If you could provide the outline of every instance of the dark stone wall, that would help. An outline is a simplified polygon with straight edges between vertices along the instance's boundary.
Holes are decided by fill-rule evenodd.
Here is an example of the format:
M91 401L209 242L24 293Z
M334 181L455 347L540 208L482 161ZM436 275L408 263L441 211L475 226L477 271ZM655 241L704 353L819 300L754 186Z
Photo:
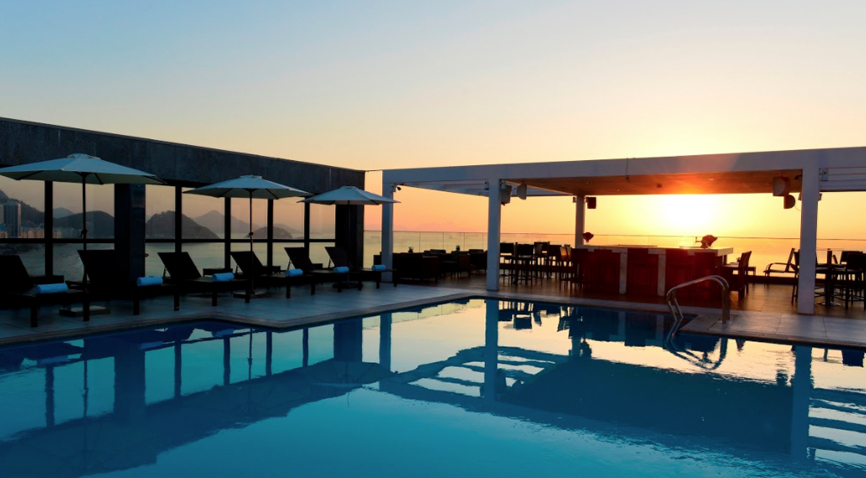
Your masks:
M0 166L9 166L65 157L72 153L83 153L99 157L105 160L151 173L173 185L200 186L248 174L260 175L270 180L317 194L345 185L364 187L364 172L362 171L250 154L226 151L141 138L0 118Z

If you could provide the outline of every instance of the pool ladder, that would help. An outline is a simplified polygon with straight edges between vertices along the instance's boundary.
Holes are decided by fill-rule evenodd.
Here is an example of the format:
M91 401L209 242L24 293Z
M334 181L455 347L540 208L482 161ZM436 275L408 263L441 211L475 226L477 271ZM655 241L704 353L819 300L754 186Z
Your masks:
M684 317L676 297L676 292L680 289L708 281L713 281L722 286L722 302L721 306L722 316L722 324L726 324L730 319L730 287L726 279L718 275L710 275L680 284L673 287L667 292L666 297L667 304L675 320L669 335L669 339L673 337L677 332L683 321Z

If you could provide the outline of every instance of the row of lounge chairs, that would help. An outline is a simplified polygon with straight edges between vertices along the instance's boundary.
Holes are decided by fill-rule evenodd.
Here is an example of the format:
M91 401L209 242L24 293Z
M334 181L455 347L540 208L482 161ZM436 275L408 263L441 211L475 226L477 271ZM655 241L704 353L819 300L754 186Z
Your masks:
M230 275L231 269L199 269L187 252L160 252L159 256L165 268L163 278L148 286L129 284L117 275L115 250L100 250L78 251L87 272L88 283L71 281L54 285L63 287L50 293L40 293L39 282L62 282L62 278L35 278L30 276L20 257L16 255L0 255L0 270L5 271L0 277L0 297L16 307L25 306L30 308L30 323L32 327L38 326L38 311L41 306L83 304L82 314L85 321L89 320L91 300L106 300L119 297L132 298L134 315L140 314L140 301L148 297L173 295L173 310L180 309L180 296L191 293L210 296L212 306L217 306L219 294L228 292L244 298L247 304L255 291L255 287L285 287L286 298L290 298L292 286L309 285L311 295L315 294L317 284L333 283L339 292L350 287L361 289L365 280L374 281L379 289L383 273L392 271L378 267L374 269L355 268L344 251L336 247L326 247L334 267L329 269L311 261L303 247L286 247L290 266L298 271L289 273L281 268L264 266L256 255L249 251L233 251L231 255L238 268ZM217 275L225 280L214 280Z

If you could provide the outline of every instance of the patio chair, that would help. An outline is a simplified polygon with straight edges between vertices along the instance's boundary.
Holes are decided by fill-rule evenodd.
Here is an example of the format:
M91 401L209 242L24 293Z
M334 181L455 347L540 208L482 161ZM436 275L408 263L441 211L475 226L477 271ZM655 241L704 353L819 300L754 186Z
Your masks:
M225 281L217 281L201 273L187 252L160 252L158 254L169 275L168 281L182 288L184 292L190 291L210 294L212 306L218 306L218 292L249 291L248 280L235 278ZM230 272L230 270L220 269L205 270L204 273ZM245 296L245 302L249 304L250 296L247 292Z
M455 275L459 278L463 273L467 273L467 277L471 276L472 264L472 259L469 253L456 251L451 253L445 254L440 256L440 271L443 277L447 274L453 279Z
M285 251L289 257L290 263L294 267L303 271L305 275L309 276L311 281L318 283L333 282L339 292L349 285L349 273L336 272L332 269L324 269L321 264L315 264L311 261L305 248L301 247L285 247Z
M794 259L796 248L791 248L788 258L786 263L775 262L767 265L764 271L765 277L769 278L773 274L789 274L796 275L796 271L794 265Z
M335 267L346 267L354 274L360 277L358 289L362 288L360 281L367 280L371 280L375 281L377 290L379 290L383 273L394 272L394 269L385 269L379 268L375 269L363 268L357 268L350 260L344 249L334 246L325 247L331 261ZM397 281L393 281L395 288L397 285ZM468 255L467 260L468 263Z
M315 282L310 275L305 273L299 276L287 276L285 272L281 270L279 266L264 266L253 251L232 251L230 255L237 265L241 272L240 277L251 280L251 286L254 283L268 287L272 286L279 287L285 287L286 291L286 299L291 298L291 286L296 285L311 284L311 295L315 295Z
M853 251L845 251L849 252L845 257L845 269L840 275L837 285L844 300L846 309L856 301L864 301L864 309L866 309L866 281L866 254Z
M115 250L107 249L105 250L79 250L78 253L87 273L87 290L91 295L91 299L96 298L106 300L110 302L112 298L131 295L133 303L133 315L140 315L140 303L142 298L166 295L173 295L174 299L173 304L174 311L178 311L180 307L180 289L177 285L165 283L151 286L140 286L120 276L115 266L117 259ZM68 282L71 289L84 290L84 282Z
M44 280L30 276L20 257L16 255L0 255L0 268L3 272L0 276L0 297L7 299L17 305L22 304L30 308L30 327L38 327L38 309L44 305L68 305L79 302L83 304L83 320L88 322L90 317L89 296L86 291L76 291L70 290L63 292L44 294L39 294L36 285L45 284Z
M740 300L748 291L748 279L749 263L752 252L747 251L742 253L737 263L726 266L722 269L725 277L728 282L730 287L730 291L736 291Z

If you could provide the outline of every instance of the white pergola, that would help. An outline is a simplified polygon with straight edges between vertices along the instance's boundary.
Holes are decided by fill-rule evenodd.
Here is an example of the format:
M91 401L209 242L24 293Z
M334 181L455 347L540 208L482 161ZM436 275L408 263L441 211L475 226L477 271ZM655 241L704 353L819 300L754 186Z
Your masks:
M583 244L585 196L633 195L773 193L773 177L788 177L791 192L801 196L800 261L799 290L812 291L815 285L818 202L822 191L866 191L866 147L859 147L647 158L527 163L383 170L383 195L392 199L397 186L407 186L465 194L487 196L489 200L487 290L498 291L501 201L506 197L525 192L526 196L574 196L576 205L575 224L575 244ZM387 204L382 207L382 258L385 265L391 268L393 251L393 205ZM814 296L803 292L798 297L798 313L814 314Z

